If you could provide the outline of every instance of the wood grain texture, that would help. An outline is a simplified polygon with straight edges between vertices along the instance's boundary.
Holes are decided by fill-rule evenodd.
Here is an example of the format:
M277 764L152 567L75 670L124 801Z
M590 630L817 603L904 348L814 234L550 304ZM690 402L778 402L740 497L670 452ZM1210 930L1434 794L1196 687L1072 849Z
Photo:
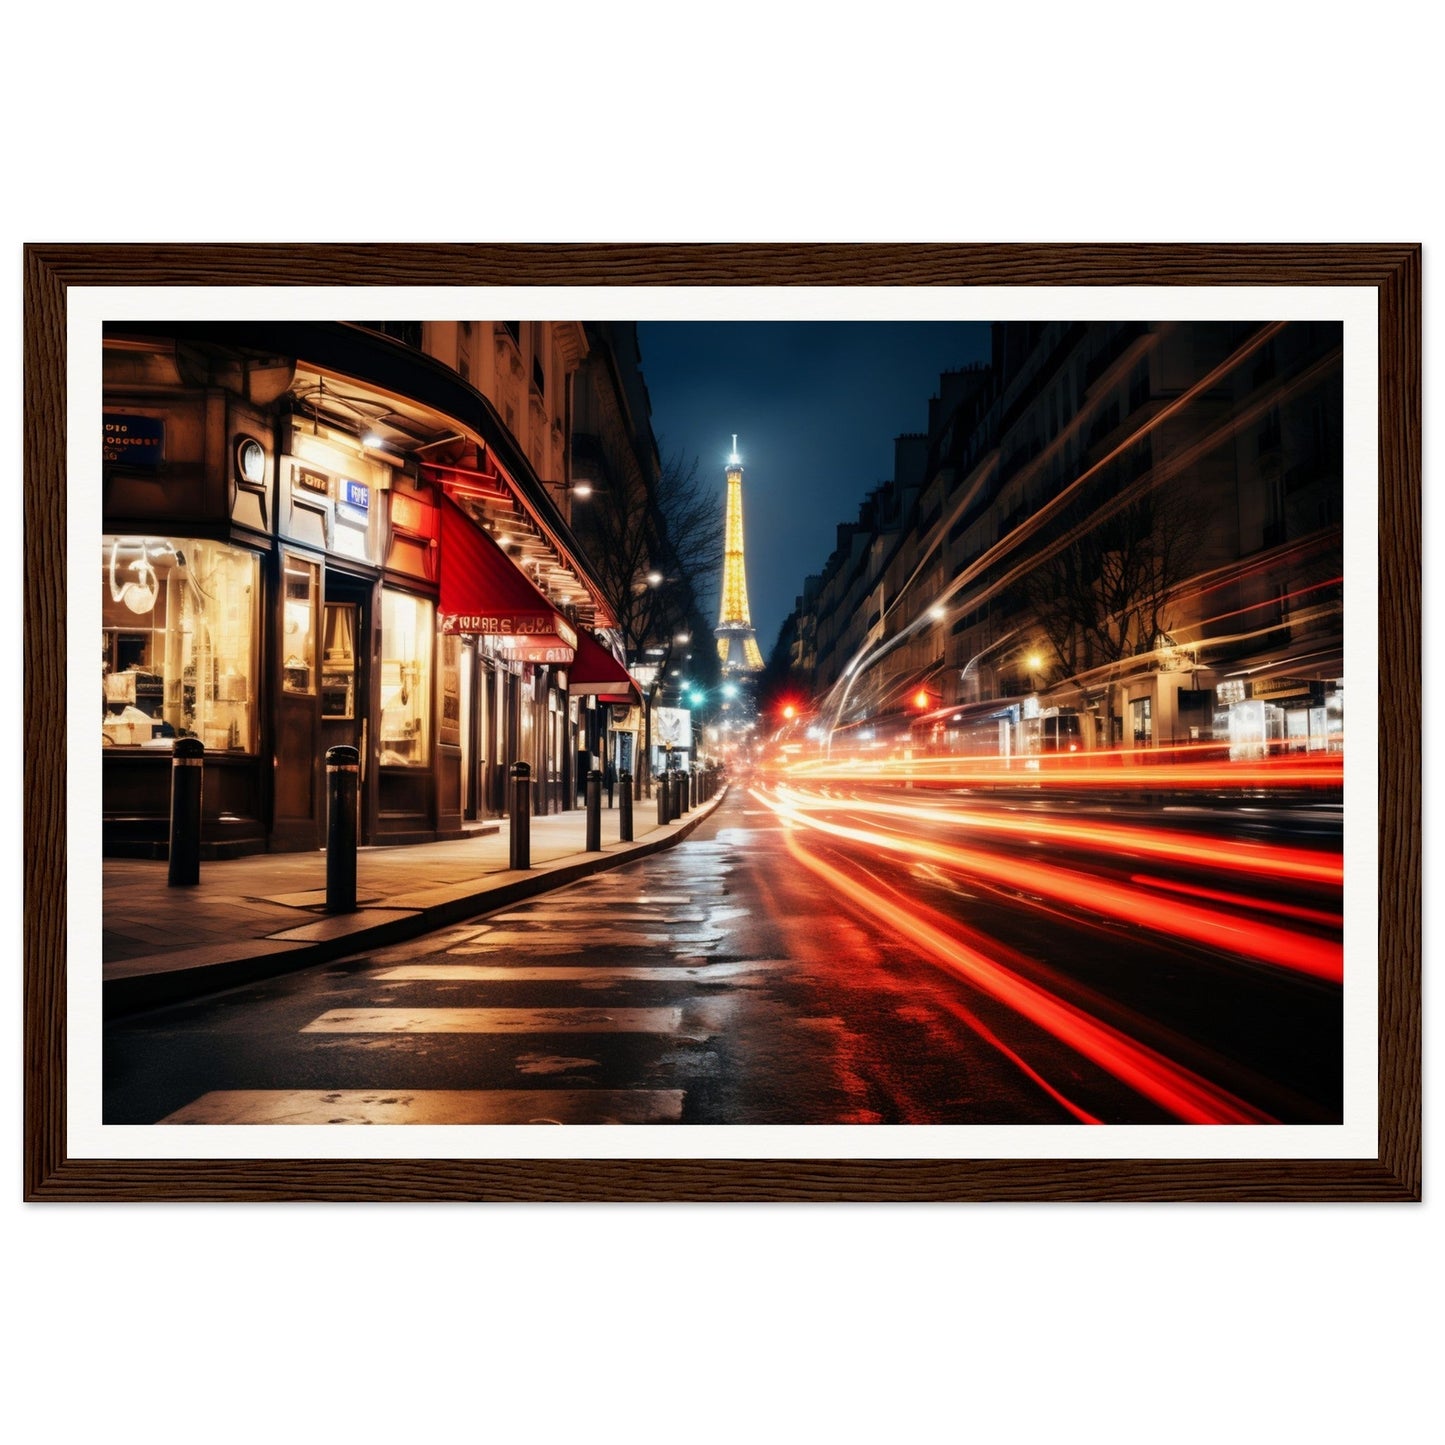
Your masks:
M1421 1194L1421 810L1420 806L1421 380L1421 248L1417 245L1228 246L582 245L234 246L35 245L25 252L25 959L25 1198L38 1201L277 1200L679 1201L1414 1200ZM66 289L85 285L180 286L754 285L1010 286L1193 285L1367 286L1377 289L1380 305L1380 652L1393 660L1389 705L1380 712L1379 1155L1375 1160L692 1160L562 1161L74 1160L65 1140L66 846L64 805L65 347Z

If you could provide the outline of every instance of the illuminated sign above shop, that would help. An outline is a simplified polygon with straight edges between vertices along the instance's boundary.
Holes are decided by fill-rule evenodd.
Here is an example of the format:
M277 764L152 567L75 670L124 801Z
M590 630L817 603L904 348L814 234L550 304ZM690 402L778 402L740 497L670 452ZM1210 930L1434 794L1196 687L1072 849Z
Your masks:
M294 488L325 496L330 496L330 477L323 472L298 466L294 466L292 472L292 483Z
M104 463L143 467L158 467L164 459L164 421L160 418L130 414L104 413L103 418L103 459Z
M343 504L356 510L365 512L369 509L370 487L352 479L343 477L340 481L340 499Z

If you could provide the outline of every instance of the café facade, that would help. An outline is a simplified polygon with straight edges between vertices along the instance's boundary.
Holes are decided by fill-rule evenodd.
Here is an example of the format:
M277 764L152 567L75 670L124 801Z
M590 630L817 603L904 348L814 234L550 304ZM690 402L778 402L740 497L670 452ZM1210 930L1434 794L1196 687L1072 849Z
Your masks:
M172 743L183 736L204 744L202 855L318 849L326 842L326 751L347 744L360 752L360 837L364 844L404 844L463 836L469 826L507 811L510 765L528 763L534 812L575 807L587 767L600 765L612 728L632 716L637 693L610 646L614 620L557 504L489 403L454 371L413 348L357 324L259 323L108 326L104 341L100 550L102 613L102 846L109 856L155 856L167 847Z

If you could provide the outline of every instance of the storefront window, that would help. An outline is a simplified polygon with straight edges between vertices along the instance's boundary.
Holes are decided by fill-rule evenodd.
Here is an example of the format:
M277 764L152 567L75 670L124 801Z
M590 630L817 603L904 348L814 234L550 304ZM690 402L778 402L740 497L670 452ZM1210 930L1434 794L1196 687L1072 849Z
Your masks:
M327 603L324 610L322 713L325 718L350 720L355 718L356 662L356 639L359 629L359 609L353 604L339 604Z
M381 765L424 766L429 763L432 685L433 609L432 602L392 590L382 590L381 732Z
M442 715L439 727L439 741L445 745L459 745L461 741L462 700L461 695L461 640L457 635L447 634L441 637L441 675Z
M282 688L285 693L315 695L317 683L315 660L316 649L318 568L316 564L287 555L283 559L283 657Z
M256 745L255 672L256 612L259 595L259 561L253 553L208 540L111 535L102 537L103 745L166 749L176 737L199 737L208 750L254 752Z

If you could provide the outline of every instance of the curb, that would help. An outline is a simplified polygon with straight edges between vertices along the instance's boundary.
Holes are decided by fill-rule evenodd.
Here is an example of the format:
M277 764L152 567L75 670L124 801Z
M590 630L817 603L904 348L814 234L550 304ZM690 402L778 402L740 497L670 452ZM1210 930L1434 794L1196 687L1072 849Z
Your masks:
M716 796L684 820L677 821L666 836L626 845L626 852L581 855L575 860L541 866L475 893L417 910L409 916L372 924L360 923L356 929L310 943L283 943L273 949L204 963L102 980L102 1016L108 1019L162 1005L187 1001L334 960L365 949L389 946L502 909L587 877L660 852L687 837L723 802L729 789L726 784ZM246 940L250 950L274 940ZM355 915L360 921L365 909Z

